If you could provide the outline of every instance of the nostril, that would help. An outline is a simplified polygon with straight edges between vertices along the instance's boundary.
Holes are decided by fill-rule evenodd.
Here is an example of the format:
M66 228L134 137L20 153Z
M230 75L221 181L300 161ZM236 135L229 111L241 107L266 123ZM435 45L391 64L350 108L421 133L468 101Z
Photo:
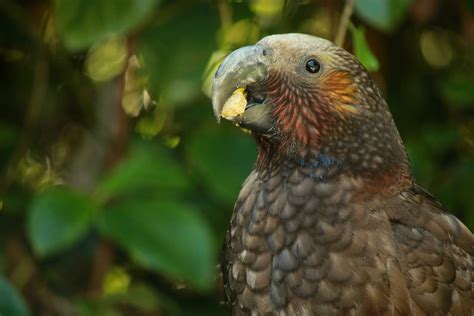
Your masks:
M260 54L263 56L268 57L272 56L273 52L273 49L269 47L263 46L264 47L260 47Z

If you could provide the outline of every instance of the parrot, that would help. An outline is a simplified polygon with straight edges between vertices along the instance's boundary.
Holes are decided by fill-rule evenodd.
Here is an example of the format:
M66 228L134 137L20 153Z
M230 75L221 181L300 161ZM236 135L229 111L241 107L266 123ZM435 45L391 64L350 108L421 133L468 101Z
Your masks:
M460 220L450 213L425 189L418 185L412 175L410 162L386 101L369 73L355 56L328 40L305 34L292 33L266 36L255 44L236 49L225 58L216 70L212 84L212 107L218 122L222 118L250 132L256 142L257 154L253 169L241 187L226 233L222 255L222 270L226 300L233 315L474 315L474 235Z

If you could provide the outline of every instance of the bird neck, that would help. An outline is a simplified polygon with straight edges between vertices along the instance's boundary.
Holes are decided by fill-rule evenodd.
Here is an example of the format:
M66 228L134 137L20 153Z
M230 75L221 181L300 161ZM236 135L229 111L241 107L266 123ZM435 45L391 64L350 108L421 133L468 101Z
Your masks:
M410 187L414 184L408 159L402 146L391 146L394 150L383 151L369 159L361 159L356 155L349 152L341 152L329 146L317 149L307 147L303 148L293 141L284 143L257 137L258 150L256 168L264 174L277 171L289 174L293 170L298 168L311 171L311 176L316 181L338 181L341 175L361 181L364 185L360 186L361 196L368 196L379 193L385 196L391 196L397 194L401 191ZM353 149L360 152L360 148Z

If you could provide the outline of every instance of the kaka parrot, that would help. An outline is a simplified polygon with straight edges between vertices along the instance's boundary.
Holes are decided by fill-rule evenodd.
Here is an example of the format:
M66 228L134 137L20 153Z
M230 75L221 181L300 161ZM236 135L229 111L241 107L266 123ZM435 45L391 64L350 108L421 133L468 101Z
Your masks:
M258 152L254 168L244 183L238 197L226 236L222 264L226 297L234 315L474 315L474 237L468 228L454 216L448 213L438 201L415 182L411 175L410 164L401 139L383 96L367 71L354 56L327 40L305 34L282 34L265 37L256 44L238 49L226 57L216 72L213 83L212 100L215 115L251 131L257 143Z

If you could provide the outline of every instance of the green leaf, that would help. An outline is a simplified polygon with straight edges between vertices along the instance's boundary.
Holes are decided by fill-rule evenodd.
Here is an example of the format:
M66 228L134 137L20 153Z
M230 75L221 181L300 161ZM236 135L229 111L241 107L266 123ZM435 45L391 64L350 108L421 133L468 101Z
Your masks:
M84 197L75 193L64 187L56 187L48 190L34 199L30 208L28 215L28 232L34 251L40 256L45 256L53 254L66 248L84 236L90 227L91 216L95 208L91 201Z
M218 127L210 125L216 122L209 122L195 132L192 137L186 144L187 155L192 165L202 179L207 188L207 192L219 201L231 204L237 199L237 196L243 182L250 172L256 156L255 144L252 138L235 128L227 126L225 122Z
M474 201L472 198L472 180L474 176L474 159L471 155L459 161L439 178L439 180L434 183L433 188L435 195L444 205L451 212L456 215L464 217L463 221L472 231L474 228Z
M173 158L169 150L156 146L151 143L137 143L129 150L129 156L124 160L108 175L104 179L98 186L97 193L101 201L114 197L133 194L150 192L154 194L165 193L163 194L176 193L182 193L190 189L191 185L187 176L182 168Z
M379 70L379 63L377 59L370 49L365 37L365 30L361 27L362 28L357 28L353 26L350 26L350 30L352 35L352 39L354 47L354 54L364 66L367 70L372 72Z
M357 0L355 3L355 12L360 18L370 25L380 30L387 32L393 31L403 20L406 14L408 8L412 1L413 0Z
M63 40L66 47L71 50L78 50L86 48L98 40L113 35L120 35L125 33L138 26L153 10L157 3L157 0L96 0L92 1L86 0L55 0L55 18L60 36Z
M168 106L182 106L202 96L201 87L201 78L208 58L216 46L214 34L219 25L216 13L209 5L199 5L189 4L172 19L165 21L158 21L144 32L139 38L138 49L144 61L144 68L148 73L150 80L150 91L153 96L159 96L161 101Z
M77 304L78 316L122 316L123 314L117 310L119 308L105 304L101 301L97 302L95 301L80 302Z
M0 315L11 316L25 316L30 315L30 313L22 298L15 288L12 286L8 280L1 276L0 277Z
M224 50L218 50L213 52L208 62L203 74L203 78L202 91L207 97L211 98L212 90L212 85L215 74L219 66L222 62L229 52Z
M469 9L471 13L474 13L474 1L470 0L464 0L464 5Z
M18 136L19 132L18 131L15 127L10 124L6 122L0 122L0 149L2 150L6 150L11 148L18 140Z
M466 109L474 107L474 77L471 72L468 71L456 70L441 78L438 82L440 89L441 95L448 104L458 108L459 109Z
M198 288L205 289L212 286L215 266L214 245L210 229L207 224L201 217L197 211L180 201L152 200L137 200L125 200L118 205L111 206L101 213L98 219L98 227L100 231L126 249L134 259L145 267L175 278L183 278Z
M138 283L136 282L124 293L103 296L102 301L110 305L112 304L129 305L141 310L152 312L153 311L160 311L164 314L169 315L181 315L180 307L177 302L159 292L154 288L144 283Z

